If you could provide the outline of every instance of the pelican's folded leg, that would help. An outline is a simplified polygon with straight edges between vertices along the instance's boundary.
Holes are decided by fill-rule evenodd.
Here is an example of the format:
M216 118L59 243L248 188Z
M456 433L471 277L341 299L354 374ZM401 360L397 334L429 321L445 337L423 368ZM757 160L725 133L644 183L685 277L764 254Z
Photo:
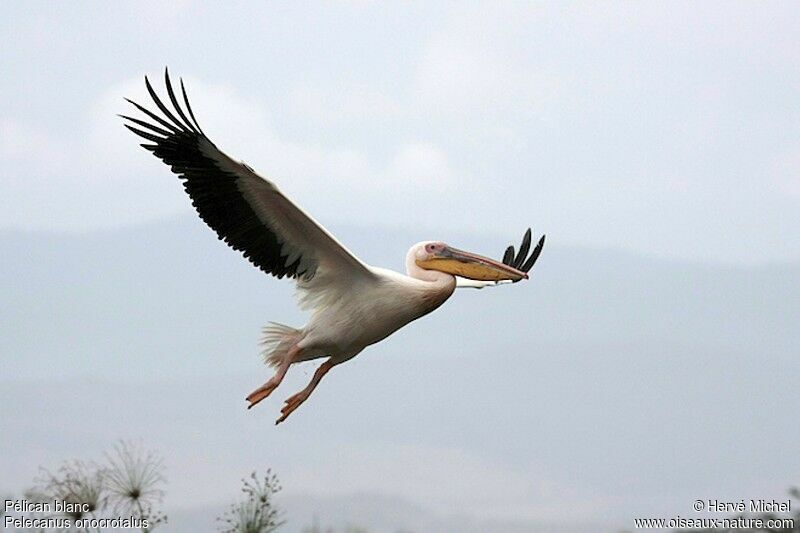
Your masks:
M281 383L289 367L293 362L298 350L295 346L284 356L275 374L263 385L251 393L245 399L250 403L247 408L250 409L270 395Z
M316 371L309 384L304 389L287 399L284 406L281 410L282 416L276 420L276 425L286 420L290 414L300 406L311 394L319 383L322 378L336 363L332 363L330 358L320 366Z

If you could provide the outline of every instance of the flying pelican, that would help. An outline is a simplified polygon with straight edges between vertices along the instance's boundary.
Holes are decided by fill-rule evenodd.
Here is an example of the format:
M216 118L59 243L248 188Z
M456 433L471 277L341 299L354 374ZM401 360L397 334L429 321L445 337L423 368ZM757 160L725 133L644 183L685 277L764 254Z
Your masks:
M544 235L530 253L531 229L527 229L518 253L509 245L501 262L461 250L439 241L426 241L413 245L405 256L406 275L364 264L268 180L264 179L245 163L235 161L219 149L202 131L191 108L182 79L180 84L185 110L180 105L166 69L165 82L172 110L159 98L146 76L145 85L161 116L130 100L125 99L152 121L121 115L127 128L148 142L140 145L167 164L180 179L200 217L230 246L267 274L295 279L300 308L312 311L309 322L300 329L272 322L263 329L264 361L277 370L269 380L246 397L249 409L269 396L279 385L291 364L326 357L306 387L286 400L276 424L281 423L308 398L324 376L333 367L354 357L367 347L382 340L403 326L435 310L452 295L456 287L479 288L526 279L544 244Z

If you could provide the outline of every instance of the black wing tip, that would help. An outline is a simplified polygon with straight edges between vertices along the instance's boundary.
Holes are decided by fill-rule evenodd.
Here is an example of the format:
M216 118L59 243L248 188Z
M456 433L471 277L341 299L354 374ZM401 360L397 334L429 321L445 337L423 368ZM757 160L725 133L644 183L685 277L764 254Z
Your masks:
M172 83L169 74L168 68L166 67L165 66L164 75L164 79L165 85L168 91L172 91Z
M522 265L521 269L525 272L529 272L537 261L540 255L544 245L545 241L545 237L544 233L537 243L526 262Z
M182 121L180 124L190 131L197 134L199 133L184 112L175 94L175 91L169 75L168 69L165 66L165 83L169 98L175 110Z
M515 258L514 258L512 266L515 268L519 269L525 261L527 257L528 252L530 248L531 240L531 228L528 228L524 234L519 250Z
M502 263L511 266L515 256L515 250L513 245L507 247L503 256Z
M124 124L125 127L138 136L155 143L158 143L164 141L164 138L155 135L144 131L134 127L128 124Z
M181 91L188 116L184 111L177 98L170 78L168 66L164 67L164 79L172 109L166 106L155 90L148 75L144 75L145 86L152 100L161 112L161 117L129 98L123 96L123 99L151 118L155 123L147 123L126 115L117 115L122 118L130 121L138 125L155 131L162 135L166 132L154 124L156 123L176 134L185 134L205 136L197 121L191 108L182 78L180 80ZM167 137L172 134L167 131Z
M182 77L180 77L179 80L182 94L186 108L193 123L197 130L201 135L205 136L205 135L196 118L194 114L188 98L184 83Z
M546 235L542 234L529 256L528 253L532 239L532 228L529 227L525 232L518 252L515 255L515 249L513 245L507 248L503 256L502 262L507 265L526 273L529 272L536 262L541 252L545 242Z

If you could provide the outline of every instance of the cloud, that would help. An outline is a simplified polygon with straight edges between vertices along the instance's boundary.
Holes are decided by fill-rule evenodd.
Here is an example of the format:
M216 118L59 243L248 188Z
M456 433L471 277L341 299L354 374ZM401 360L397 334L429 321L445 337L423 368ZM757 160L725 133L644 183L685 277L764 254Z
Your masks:
M431 38L421 54L414 77L412 95L426 110L439 116L444 115L494 116L498 113L528 113L537 111L556 94L560 82L553 72L543 68L532 69L528 66L515 41L531 22L532 15L529 10L519 10L508 6L504 9L486 5L467 10L452 17L444 29Z
M777 191L790 197L800 198L800 145L787 149L777 157L772 166L773 186Z
M29 125L23 124L11 119L4 119L0 121L0 157L9 160L34 160L39 152L44 151L51 151L52 147L48 146L49 138L45 132Z
M732 4L724 13L714 6L680 10L660 5L520 4L456 6L442 4L419 10L380 10L374 6L339 6L326 16L300 20L300 11L263 9L222 15L222 8L197 9L190 5L153 16L169 23L192 14L190 33L157 32L137 47L118 47L150 24L148 10L103 19L107 34L88 36L73 9L50 14L46 24L57 29L44 49L36 17L23 17L22 46L1 65L27 71L0 89L5 97L0 129L4 175L0 185L0 226L83 229L128 224L190 211L189 203L162 164L141 150L113 115L126 108L120 96L134 93L147 100L140 80L124 78L130 73L152 68L152 58L178 54L194 75L187 80L199 119L218 145L271 179L322 222L413 227L421 233L471 231L498 234L533 223L552 235L554 243L619 247L674 257L725 261L784 260L797 257L798 243L786 239L767 242L763 235L798 233L797 221L787 214L799 201L792 152L798 121L792 101L800 85L799 41L793 39L797 10ZM211 45L201 37L212 31L226 31L225 46ZM100 71L96 94L77 80ZM419 200L433 194L440 201L434 210ZM488 216L474 217L462 205L478 207ZM741 248L741 239L758 243L759 251ZM28 72L27 64L60 65Z
M148 107L150 101L141 79L128 79L111 85L95 97L82 116L84 120L66 136L17 121L0 121L0 155L4 160L9 177L0 184L0 194L15 201L0 216L0 225L14 226L23 220L26 227L71 229L77 230L118 226L190 211L189 203L164 165L136 146L140 141L124 128L118 114L142 115L122 100L126 96ZM198 120L217 145L234 158L242 159L297 200L310 196L319 214L335 220L364 222L363 214L341 209L342 205L351 206L353 196L376 199L387 192L408 196L424 191L441 191L453 186L453 172L444 153L434 145L412 139L398 144L385 160L374 160L365 152L348 146L325 146L288 140L278 133L264 104L242 95L226 83L212 83L188 77L185 81ZM165 93L160 78L151 79L158 92ZM379 217L380 208L370 213Z
M287 104L295 116L311 120L320 125L338 121L354 121L361 122L367 120L397 118L407 114L409 109L387 92L363 83L342 82L321 87L304 84L293 87L288 93Z
M446 190L454 185L455 177L445 155L434 146L424 143L412 142L401 147L390 163L386 174L389 179L405 185L413 190Z

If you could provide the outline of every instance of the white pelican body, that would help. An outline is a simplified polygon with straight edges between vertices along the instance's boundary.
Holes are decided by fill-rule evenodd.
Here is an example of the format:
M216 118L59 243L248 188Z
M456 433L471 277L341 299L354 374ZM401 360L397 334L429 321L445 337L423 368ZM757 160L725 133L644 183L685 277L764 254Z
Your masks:
M217 148L201 130L190 106L182 81L181 88L185 109L180 106L166 71L165 80L172 111L161 101L145 77L146 87L163 116L130 102L154 122L122 116L133 124L125 126L149 142L141 145L161 159L180 177L199 215L230 246L243 252L244 256L260 269L279 278L289 276L296 280L301 308L311 311L310 321L301 329L273 323L264 328L264 360L278 370L267 382L247 396L250 408L268 396L280 384L291 364L323 357L329 357L317 370L308 386L287 400L277 424L286 419L311 393L325 374L334 366L354 357L366 347L382 340L406 324L435 310L452 295L456 287L481 287L526 279L543 246L544 236L529 255L531 232L527 230L518 254L509 246L501 262L453 248L442 242L428 241L415 244L406 255L406 275L364 264L323 228L279 191L273 183L261 177L245 164L233 160Z
M345 297L315 311L309 322L302 330L302 339L298 345L308 357L302 356L302 361L330 354L338 363L352 358L369 345L379 342L410 322L433 311L446 301L453 293L456 285L454 276L445 274L432 280L422 280L400 274L383 268L369 267L375 276L373 280L357 287Z

